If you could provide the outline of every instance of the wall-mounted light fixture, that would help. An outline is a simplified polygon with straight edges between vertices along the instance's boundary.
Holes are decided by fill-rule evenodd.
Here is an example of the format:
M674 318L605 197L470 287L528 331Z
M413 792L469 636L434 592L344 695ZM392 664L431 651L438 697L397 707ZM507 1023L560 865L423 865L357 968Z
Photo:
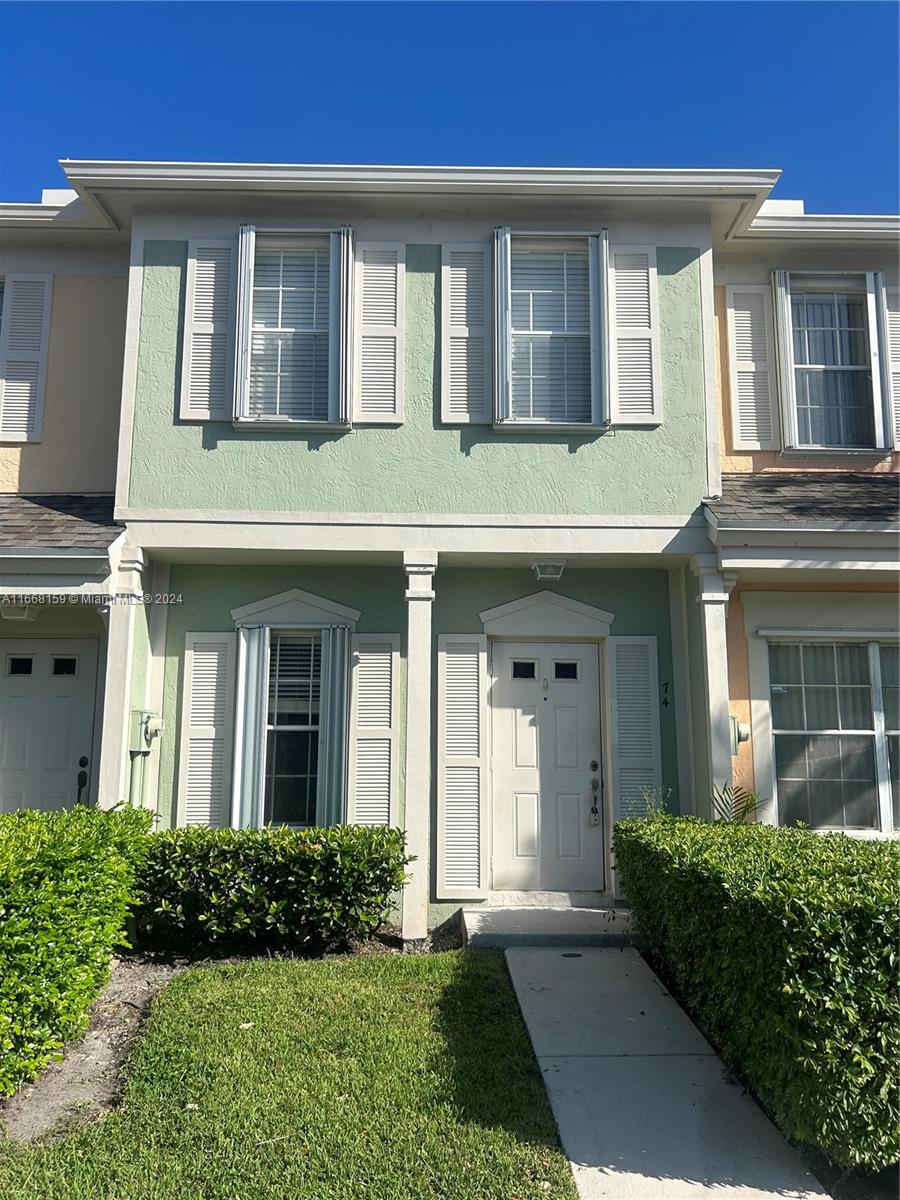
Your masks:
M532 568L535 574L536 578L539 582L556 582L560 580L566 565L566 560L562 559L560 560L540 560L532 563Z

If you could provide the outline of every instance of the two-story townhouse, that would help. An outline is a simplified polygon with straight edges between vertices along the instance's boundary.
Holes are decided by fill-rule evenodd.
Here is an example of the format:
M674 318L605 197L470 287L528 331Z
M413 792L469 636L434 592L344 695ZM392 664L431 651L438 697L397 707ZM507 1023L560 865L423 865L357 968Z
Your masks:
M94 220L72 190L45 192L40 203L0 205L0 603L0 812L19 807L57 808L97 800L101 788L101 727L110 714L103 706L108 675L122 667L107 656L110 584L124 549L124 529L112 519L128 282L128 233Z
M127 528L108 586L134 603L110 603L100 803L129 799L155 809L161 824L382 823L402 824L415 860L403 899L403 937L413 941L463 903L613 896L612 821L663 799L674 810L707 812L711 790L733 776L730 714L749 705L732 652L744 589L766 579L759 561L726 606L736 565L724 550L734 454L718 377L731 369L723 322L731 259L748 267L733 278L753 295L771 270L815 269L804 255L767 262L756 237L777 172L314 167L201 164L63 163L91 227L132 237L114 518ZM882 240L854 269L875 274L875 353L886 354L890 274L898 224L885 222ZM793 460L769 447L774 471ZM889 446L882 419L879 462Z
M720 370L722 494L706 506L714 552L701 566L704 586L728 598L727 661L731 712L750 726L750 736L735 758L735 782L761 796L760 819L782 824L802 823L864 836L883 836L900 828L900 649L898 638L898 449L900 445L900 291L898 287L898 223L894 217L806 214L801 201L768 201L750 227L715 250L715 281Z

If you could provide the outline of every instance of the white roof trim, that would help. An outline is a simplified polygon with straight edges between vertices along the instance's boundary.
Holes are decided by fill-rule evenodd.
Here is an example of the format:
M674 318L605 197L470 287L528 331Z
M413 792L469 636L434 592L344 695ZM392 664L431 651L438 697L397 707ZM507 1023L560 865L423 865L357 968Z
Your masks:
M468 190L474 186L499 191L523 191L530 194L541 191L629 194L646 190L648 194L745 196L770 191L781 175L778 169L700 169L468 166L375 165L353 164L289 164L90 160L60 160L60 165L76 191L92 187L221 188L223 184L245 189L378 191L415 190L434 192Z
M490 636L550 638L554 637L577 638L595 638L608 636L615 614L547 590L543 590L479 613L486 634Z
M839 214L790 214L758 213L745 231L735 231L736 240L751 239L838 240L896 241L900 236L900 216L895 215Z
M353 628L361 615L360 610L353 609L326 598L295 588L231 610L231 616L237 626L243 625L326 626L333 624L350 624Z

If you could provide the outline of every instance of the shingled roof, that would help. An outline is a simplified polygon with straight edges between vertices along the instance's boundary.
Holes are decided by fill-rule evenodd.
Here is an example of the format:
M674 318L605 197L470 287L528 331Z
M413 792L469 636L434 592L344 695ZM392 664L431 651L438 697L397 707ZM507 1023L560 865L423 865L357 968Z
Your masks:
M125 528L113 520L114 497L109 495L8 495L0 495L0 548L106 549Z
M798 524L832 526L837 525L898 523L900 519L900 476L891 474L809 473L723 474L721 498L707 502L706 507L720 526L733 524L784 525Z

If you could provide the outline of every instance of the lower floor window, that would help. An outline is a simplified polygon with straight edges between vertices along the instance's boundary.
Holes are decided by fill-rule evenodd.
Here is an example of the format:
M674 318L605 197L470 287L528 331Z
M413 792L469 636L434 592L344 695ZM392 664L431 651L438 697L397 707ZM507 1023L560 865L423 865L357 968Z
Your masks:
M779 822L784 825L806 824L814 828L879 829L888 824L881 797L891 795L892 827L900 828L900 646L860 642L847 644L825 643L770 644L769 651L771 709Z
M270 646L264 789L263 823L309 826L317 824L317 790L321 677L321 640L318 634L272 634Z

